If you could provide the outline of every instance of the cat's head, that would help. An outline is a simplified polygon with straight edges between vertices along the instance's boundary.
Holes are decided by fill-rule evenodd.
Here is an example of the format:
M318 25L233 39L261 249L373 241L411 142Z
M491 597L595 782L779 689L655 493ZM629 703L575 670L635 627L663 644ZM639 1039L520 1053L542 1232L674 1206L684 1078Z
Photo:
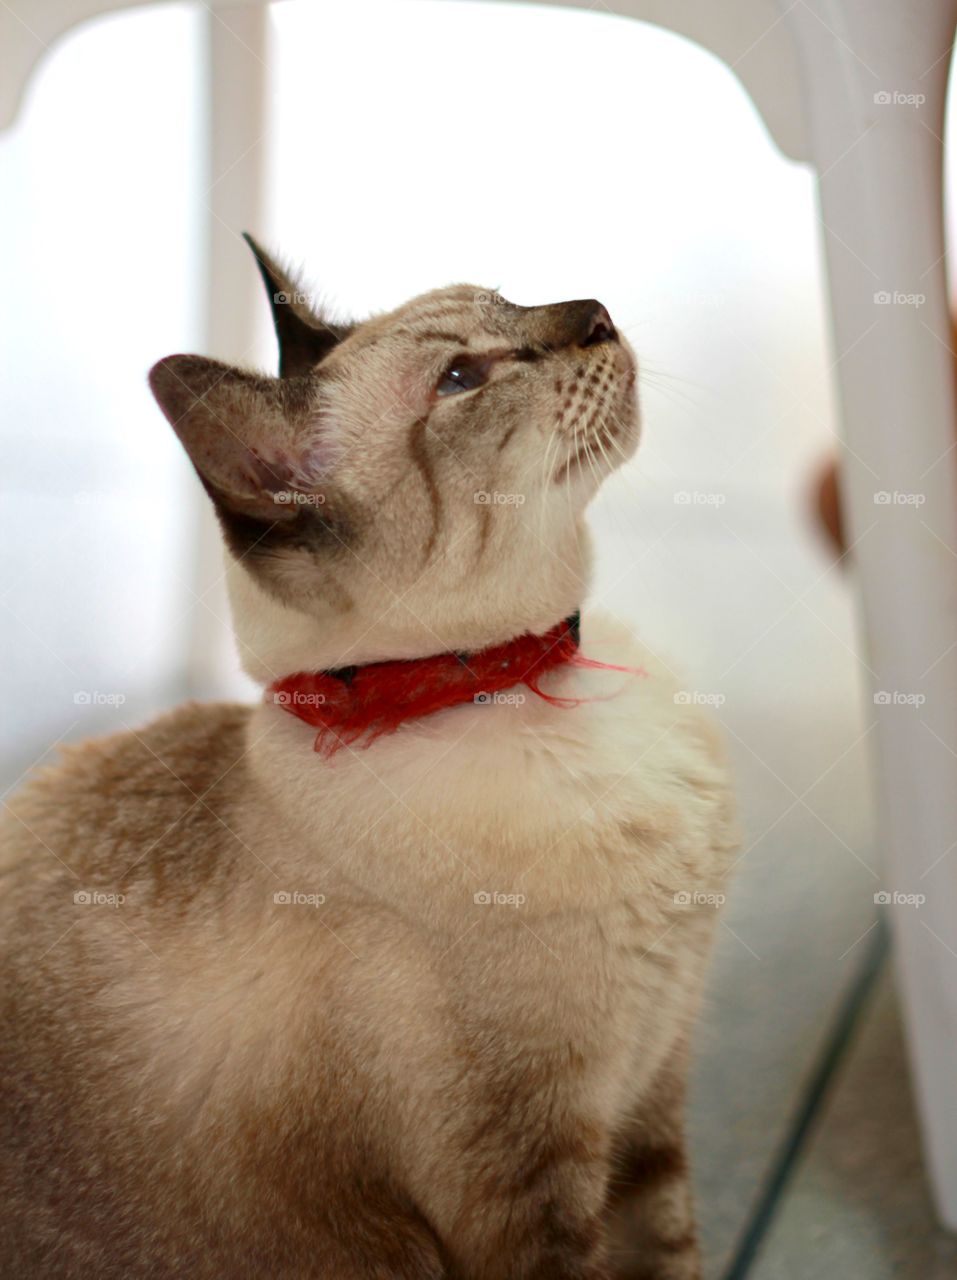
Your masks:
M602 306L592 299L524 308L476 286L456 285L422 295L389 313L347 327L326 321L271 259L253 245L270 294L280 349L280 377L266 377L199 356L173 355L151 370L150 387L186 449L217 511L228 553L227 575L244 666L263 682L292 671L484 647L528 630L544 631L579 607L586 589L587 553L581 514L605 476L635 451L638 435L635 357Z

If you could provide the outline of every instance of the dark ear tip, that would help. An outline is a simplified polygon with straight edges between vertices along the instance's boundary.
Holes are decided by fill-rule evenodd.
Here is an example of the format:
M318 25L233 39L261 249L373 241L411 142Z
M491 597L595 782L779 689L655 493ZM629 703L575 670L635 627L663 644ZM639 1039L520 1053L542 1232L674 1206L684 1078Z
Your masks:
M168 418L172 412L178 418L184 411L185 407L204 397L209 390L234 371L228 365L192 354L174 354L165 357L154 364L148 374L148 384L155 399Z
M183 379L177 369L182 370L187 363L197 358L184 354L174 354L165 357L155 363L149 371L147 379L152 392L158 396L172 386L176 385L183 386Z
M168 356L156 362L150 369L147 376L148 384L154 395L158 395L168 384L171 371L168 363L176 356Z
M294 292L294 287L271 257L247 231L242 234L254 257L260 274L270 299L270 304L275 311L275 294Z
M270 264L268 256L256 239L247 230L241 233L243 239L248 246L261 270L267 268Z

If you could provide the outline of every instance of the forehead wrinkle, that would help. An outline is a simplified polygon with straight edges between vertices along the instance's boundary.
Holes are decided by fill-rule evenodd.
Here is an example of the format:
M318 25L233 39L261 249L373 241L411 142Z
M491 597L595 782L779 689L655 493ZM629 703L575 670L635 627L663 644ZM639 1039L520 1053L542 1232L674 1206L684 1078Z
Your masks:
M443 342L466 347L471 339L467 336L443 330L418 330L412 327L403 326L395 330L396 334L412 336L421 342L427 341L436 343Z
M446 320L456 316L465 316L473 313L473 307L465 308L461 299L453 304L436 299L434 295L428 294L387 312L376 314L357 324L350 334L335 351L366 350L400 332L414 332L413 326L428 319L437 320Z
M419 313L410 313L403 318L404 325L412 332L434 329L446 328L450 330L464 328L470 331L476 328L476 316L470 309L456 308L452 309L433 310Z

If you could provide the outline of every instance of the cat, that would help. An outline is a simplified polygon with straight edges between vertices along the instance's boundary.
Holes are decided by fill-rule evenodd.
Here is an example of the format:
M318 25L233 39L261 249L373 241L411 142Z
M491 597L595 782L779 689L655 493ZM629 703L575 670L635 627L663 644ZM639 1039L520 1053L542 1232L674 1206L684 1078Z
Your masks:
M12 800L3 825L3 1159L0 1273L26 1278L421 1280L692 1280L700 1274L682 1118L688 1048L718 902L736 839L731 787L719 735L661 662L616 622L585 607L578 650L574 622L590 582L585 508L604 478L636 450L639 433L636 356L595 300L525 307L469 285L441 288L354 326L331 323L273 258L251 242L272 301L281 373L267 377L197 356L169 356L151 370L152 392L192 460L222 525L235 632L246 671L268 689L260 705L186 705L137 730L71 747ZM430 696L441 670L443 706L420 716L393 698L393 723L345 742L322 694L313 707L334 750L317 750L317 726L274 689L341 688L346 699L392 673L418 673ZM534 675L502 665L525 644L553 664ZM495 693L469 685L482 665L499 676Z

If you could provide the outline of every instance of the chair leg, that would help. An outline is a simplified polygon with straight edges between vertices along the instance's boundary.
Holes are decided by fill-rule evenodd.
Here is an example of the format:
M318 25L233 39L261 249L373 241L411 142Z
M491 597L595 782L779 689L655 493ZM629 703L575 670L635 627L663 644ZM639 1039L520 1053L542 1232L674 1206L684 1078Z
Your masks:
M207 98L208 166L205 199L207 267L205 285L205 352L233 364L257 364L260 353L256 342L263 330L257 319L266 315L260 280L249 251L240 236L243 230L264 234L267 147L268 65L268 5L211 5L207 20ZM234 642L228 620L229 609L223 577L222 539L205 495L197 494L198 553L194 563L192 591L196 597L189 612L188 681L192 693L202 696L234 696L239 688L236 677L226 675L234 665Z
M947 1226L957 1229L957 451L957 407L945 276L942 189L944 97L957 9L954 0L926 6L917 22L897 0L811 0L791 8L787 17L802 57L830 283L835 361L845 435L842 480L861 598L869 689L868 718L876 723L880 835L891 901L884 907L891 915L899 983L927 1160L939 1215Z

